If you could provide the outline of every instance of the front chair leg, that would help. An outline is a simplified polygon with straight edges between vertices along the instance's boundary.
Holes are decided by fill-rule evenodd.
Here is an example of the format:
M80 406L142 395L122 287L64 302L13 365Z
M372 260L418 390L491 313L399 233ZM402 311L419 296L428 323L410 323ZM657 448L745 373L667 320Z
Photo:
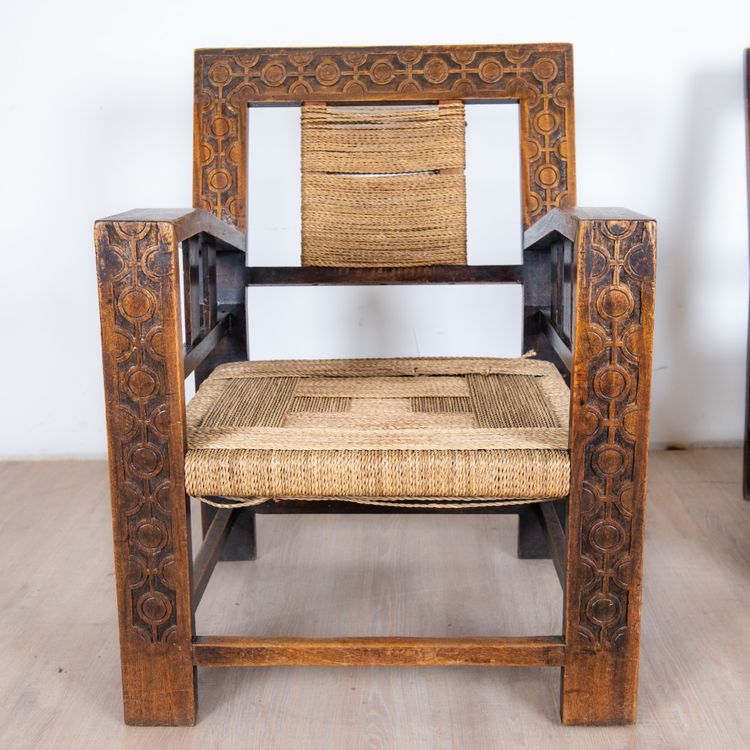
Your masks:
M116 577L125 722L136 725L193 725L196 719L195 669L192 663L193 624L191 606L189 507L184 485L185 403L179 304L177 241L171 222L98 221L95 230L100 302Z
M563 669L561 709L564 723L592 725L629 724L636 720L644 524L653 324L655 224L647 220L581 220L577 231L576 328L574 333L571 399L571 490L569 502L565 621L566 661Z

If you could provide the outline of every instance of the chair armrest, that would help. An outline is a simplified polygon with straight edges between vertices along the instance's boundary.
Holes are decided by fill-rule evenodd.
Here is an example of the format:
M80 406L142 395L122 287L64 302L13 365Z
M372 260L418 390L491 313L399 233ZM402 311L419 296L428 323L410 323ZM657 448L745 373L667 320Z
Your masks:
M96 223L105 222L159 223L171 225L177 242L181 242L202 233L209 235L223 244L216 249L246 252L246 236L231 225L219 219L211 213L202 209L180 208L153 208L151 209L135 209L98 220Z
M593 208L576 207L564 209L554 209L528 228L523 235L523 250L531 250L546 246L559 239L565 239L575 242L579 227L582 222L600 221L633 221L654 222L650 218L628 209L619 207L605 208Z

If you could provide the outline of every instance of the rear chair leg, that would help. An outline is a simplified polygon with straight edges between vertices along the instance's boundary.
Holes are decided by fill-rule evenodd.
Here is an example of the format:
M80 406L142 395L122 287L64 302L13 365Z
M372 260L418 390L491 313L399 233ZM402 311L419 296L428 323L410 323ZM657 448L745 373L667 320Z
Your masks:
M240 509L236 520L225 543L220 557L220 561L253 561L257 559L256 523L255 519L256 513L252 507ZM216 508L205 504L201 504L201 522L203 535L205 536L216 512Z
M542 526L536 507L531 505L521 507L518 514L519 520L517 554L520 559L550 559L550 555L546 532Z

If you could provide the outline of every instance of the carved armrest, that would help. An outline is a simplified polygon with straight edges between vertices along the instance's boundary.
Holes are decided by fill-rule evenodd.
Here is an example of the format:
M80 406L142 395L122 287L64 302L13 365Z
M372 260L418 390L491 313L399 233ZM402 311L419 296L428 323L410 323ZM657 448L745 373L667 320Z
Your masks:
M653 335L656 223L651 219L623 208L556 208L524 233L524 249L533 251L561 243L569 248L563 255L571 295L560 303L572 305L568 330L571 355L571 447L587 430L599 435L604 424L619 432L626 443L647 439ZM613 465L623 458L619 448L605 454L601 462Z
M246 252L246 236L231 225L220 220L210 212L201 209L185 208L147 208L145 209L135 209L98 220L95 224L96 229L101 224L163 224L171 226L175 242L181 242L201 234L205 234L221 242L218 249L223 250Z
M226 353L228 332L241 350L244 346L244 308L244 284L238 269L244 270L246 240L243 234L207 211L195 209L137 209L99 220L95 224L95 234L105 375L138 361L153 360L151 368L136 368L132 377L123 372L133 393L155 387L159 380L156 375L166 367L180 381L211 355L234 356ZM184 337L180 308L180 274L178 250L182 242L184 292Z

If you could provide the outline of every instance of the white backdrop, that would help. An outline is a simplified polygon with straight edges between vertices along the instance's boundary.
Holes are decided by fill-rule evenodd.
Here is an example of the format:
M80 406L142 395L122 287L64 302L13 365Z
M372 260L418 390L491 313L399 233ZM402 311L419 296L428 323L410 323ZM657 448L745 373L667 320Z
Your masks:
M659 221L657 309L652 440L655 445L736 442L742 434L748 281L748 252L741 51L750 44L750 3L716 0L704 14L686 12L685 5L636 1L617 7L599 2L506 4L482 0L460 7L415 1L372 5L338 2L249 3L244 2L43 2L39 0L3 7L0 33L3 55L2 177L0 184L4 283L0 303L3 325L3 365L0 369L0 457L103 456L105 445L92 224L95 218L138 206L187 206L191 203L192 55L195 46L286 46L571 41L575 47L578 198L581 205L622 205L653 216ZM251 304L251 357L403 354L517 354L520 350L520 297L517 289L491 287L439 289L396 289L257 291ZM470 255L477 262L513 262L519 259L516 130L513 108L492 105L469 112ZM253 119L253 135L268 142L252 159L251 209L266 218L252 226L253 258L267 263L295 250L297 185L294 110L272 110ZM267 179L270 164L279 164L278 175ZM282 210L274 195L289 199Z

